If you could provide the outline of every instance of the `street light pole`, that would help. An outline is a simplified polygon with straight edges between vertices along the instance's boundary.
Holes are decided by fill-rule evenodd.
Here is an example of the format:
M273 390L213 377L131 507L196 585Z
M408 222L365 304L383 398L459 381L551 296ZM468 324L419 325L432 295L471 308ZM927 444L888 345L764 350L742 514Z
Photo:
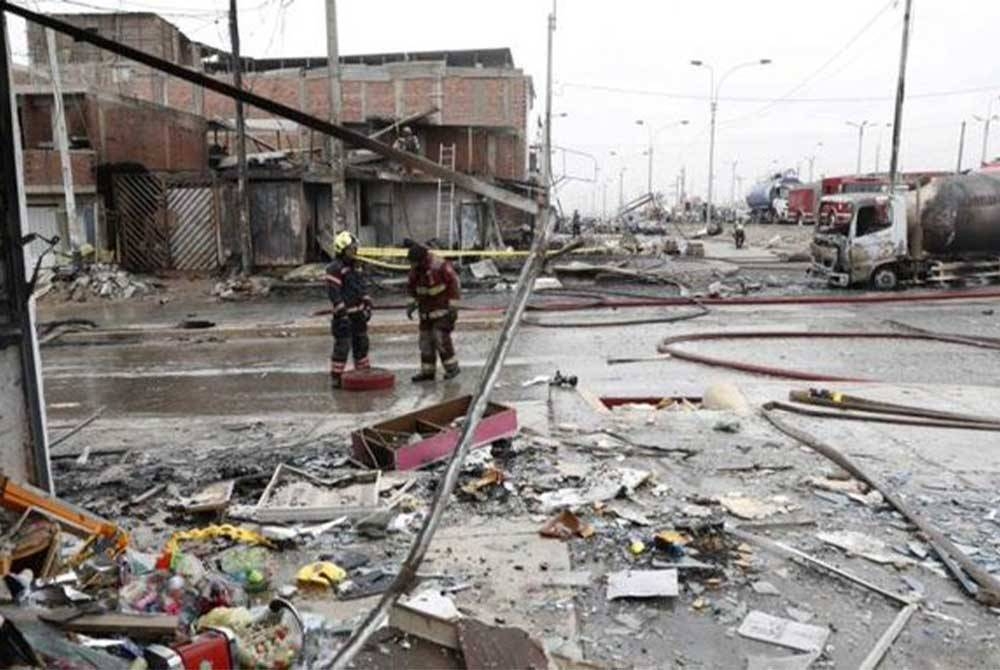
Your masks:
M858 148L856 168L856 175L861 175L862 158L863 136L865 127L872 124L865 120L859 123L847 121L847 125L858 128Z
M730 201L733 206L735 206L736 198L735 200L736 186L736 170L738 163L735 159L732 163L731 193Z
M623 186L624 175L627 169L625 166L621 166L619 174L619 212L624 208L624 184Z
M685 119L675 123L671 123L654 130L651 123L647 120L642 119L638 119L635 124L647 127L648 134L648 147L646 152L648 157L647 180L647 192L653 194L654 145L655 147L655 136L663 130L680 125L686 125L690 122Z
M962 169L963 156L965 139L966 126L966 122L964 119L961 124L959 143L957 164L956 169L956 173L961 173Z
M996 120L1000 117L992 114L992 107L993 99L991 98L989 103L986 118L974 114L974 118L978 121L984 123L981 161L981 165L985 165L987 163L988 151L988 143L991 121Z
M709 168L707 192L707 216L706 223L708 230L712 231L714 227L712 210L713 202L714 160L716 121L718 98L718 94L722 84L729 75L739 69L752 66L769 64L772 60L764 58L739 64L731 68L721 76L717 86L715 79L714 68L706 62L699 60L691 60L690 64L697 67L706 67L710 73L710 131L709 154Z

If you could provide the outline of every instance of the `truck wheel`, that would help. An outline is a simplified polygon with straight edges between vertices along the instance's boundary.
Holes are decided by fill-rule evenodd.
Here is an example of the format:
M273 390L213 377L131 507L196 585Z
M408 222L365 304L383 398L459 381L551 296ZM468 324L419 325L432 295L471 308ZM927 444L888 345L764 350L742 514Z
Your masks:
M895 290L898 286L898 276L896 270L891 266L885 266L879 268L873 273L871 281L872 285L876 290L885 291Z

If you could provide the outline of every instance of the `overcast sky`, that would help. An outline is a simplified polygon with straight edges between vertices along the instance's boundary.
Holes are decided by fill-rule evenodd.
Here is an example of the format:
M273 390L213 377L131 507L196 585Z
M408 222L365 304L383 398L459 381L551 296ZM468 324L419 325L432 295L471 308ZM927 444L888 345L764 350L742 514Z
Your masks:
M655 137L654 188L672 194L682 166L686 168L689 192L704 195L707 185L710 72L688 62L698 58L714 66L717 79L732 66L766 57L774 62L733 71L719 89L715 200L730 199L733 161L745 188L772 169L800 168L807 179L810 155L815 155L814 176L854 172L859 134L847 121L875 123L865 132L862 169L873 171L881 134L880 169L887 169L891 134L892 107L899 57L903 2L876 0L560 0L555 41L554 112L554 143L595 156L610 208L617 204L622 167L626 199L646 191L648 127L635 124L641 118L660 131ZM961 121L968 121L964 167L977 165L982 153L983 124L972 117L986 115L992 97L1000 114L1000 59L995 55L1000 35L1000 3L996 0L915 0L901 155L902 169L955 169ZM552 5L544 0L338 0L341 54L510 46L517 65L533 78L537 93L530 129L544 105L546 17ZM323 0L241 0L242 49L250 56L323 55L325 51ZM193 39L224 47L228 45L223 0L80 0L89 5L132 11L161 11ZM569 180L559 191L564 207L602 208L603 186ZM567 171L575 178L592 178L594 160L567 153ZM13 50L24 55L23 27L12 20ZM43 11L89 11L77 5L42 1ZM1000 123L989 150L990 157L1000 154ZM686 119L687 126L669 126Z

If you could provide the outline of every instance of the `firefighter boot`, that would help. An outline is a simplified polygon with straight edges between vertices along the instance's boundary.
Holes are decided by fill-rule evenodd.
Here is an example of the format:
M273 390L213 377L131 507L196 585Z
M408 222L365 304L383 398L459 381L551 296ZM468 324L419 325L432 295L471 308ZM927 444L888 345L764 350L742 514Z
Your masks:
M443 376L443 380L448 380L453 378L457 376L460 372L460 368L457 362L452 365L446 367Z
M435 372L427 371L423 371L410 378L412 383L420 383L425 382L434 381L436 376Z

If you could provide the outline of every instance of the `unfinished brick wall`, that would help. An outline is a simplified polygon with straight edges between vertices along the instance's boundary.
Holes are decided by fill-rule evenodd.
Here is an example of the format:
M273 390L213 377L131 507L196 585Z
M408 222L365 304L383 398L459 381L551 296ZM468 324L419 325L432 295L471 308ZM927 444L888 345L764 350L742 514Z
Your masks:
M186 65L191 65L190 41L174 26L154 13L82 13L78 14L50 14L53 18L117 41L169 61ZM55 40L61 63L106 62L120 60L116 55L84 42L77 42L72 37L57 33ZM45 29L41 26L28 22L27 34L30 60L35 65L47 65L48 59Z
M59 151L52 149L38 149L26 148L23 152L23 171L25 184L29 189L61 191L63 184ZM94 151L70 151L74 190L93 188L96 183L96 157Z
M88 102L90 114L98 128L99 139L94 143L102 163L138 163L150 170L184 170L201 171L207 167L206 125L204 119L172 110L152 106L136 102L89 98Z

